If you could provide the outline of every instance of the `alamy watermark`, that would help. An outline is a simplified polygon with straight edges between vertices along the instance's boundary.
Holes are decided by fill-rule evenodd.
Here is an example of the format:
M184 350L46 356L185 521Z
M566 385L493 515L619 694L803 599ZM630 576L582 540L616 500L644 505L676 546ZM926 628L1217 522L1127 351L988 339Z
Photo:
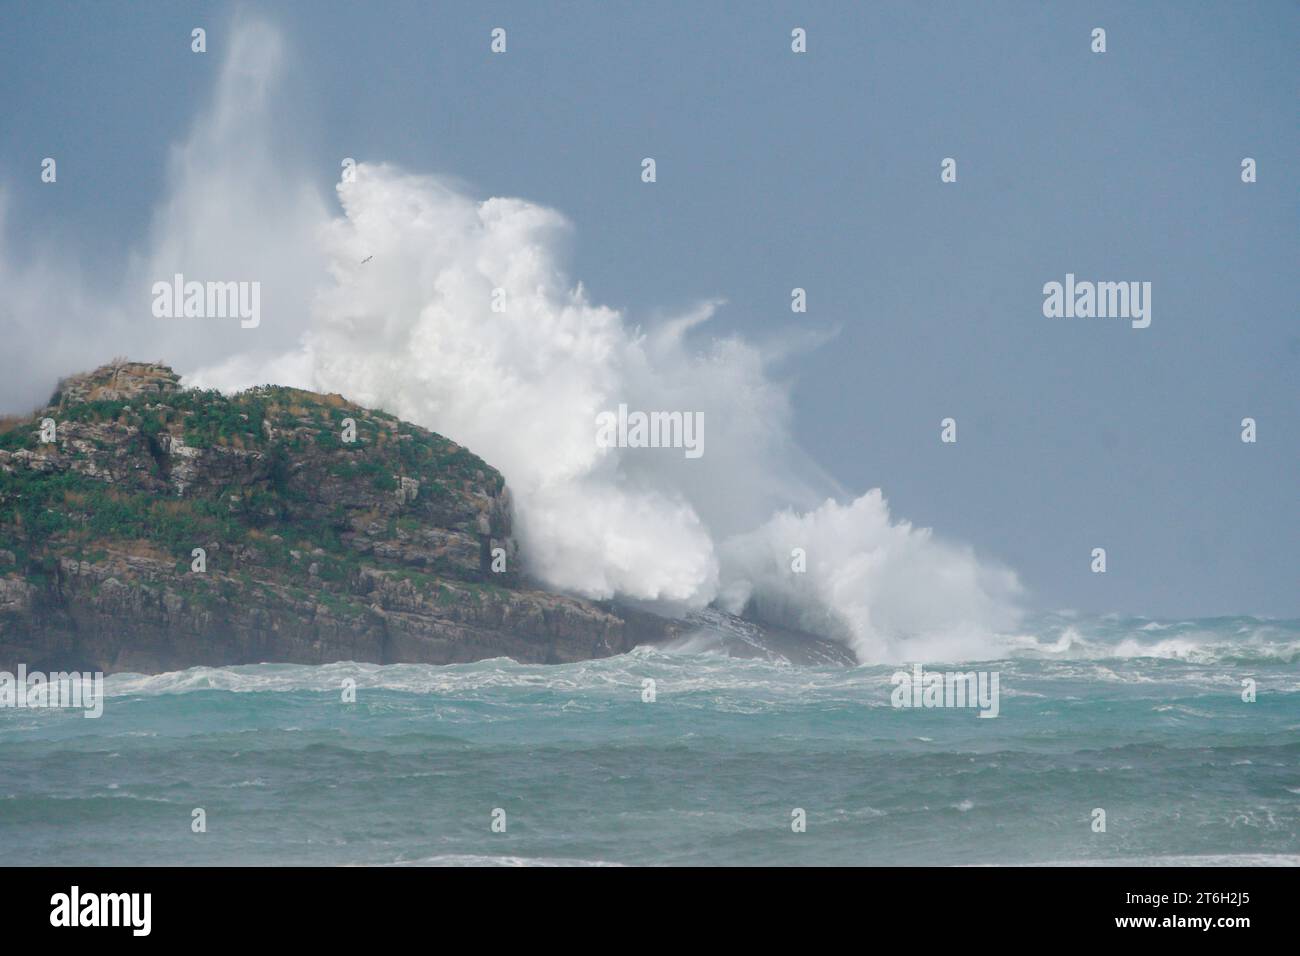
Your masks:
M97 927L129 927L135 937L149 936L151 931L151 892L105 893L82 892L79 886L73 885L68 893L56 893L51 898L50 926L58 928Z
M896 708L978 708L980 718L996 718L1000 712L999 672L976 671L964 672L924 671L921 664L915 664L911 672L899 670L893 674L890 683L896 686L891 695L891 703Z
M603 411L596 416L596 445L601 448L682 448L686 458L700 458L703 453L704 412L657 411L651 412L629 411L627 404L619 404L617 412Z
M1132 328L1147 328L1151 322L1151 281L1107 282L1076 281L1074 273L1067 273L1064 284L1052 280L1043 286L1044 302L1042 308L1044 316L1051 318L1113 318L1130 319Z
M151 291L153 296L152 313L156 318L239 318L242 328L257 328L260 324L260 281L186 281L183 274L176 273L171 282L161 281L153 283Z
M59 672L47 674L37 671L28 672L26 664L19 664L17 674L0 670L0 708L56 709L67 708L83 709L85 718L99 718L103 712L103 673Z

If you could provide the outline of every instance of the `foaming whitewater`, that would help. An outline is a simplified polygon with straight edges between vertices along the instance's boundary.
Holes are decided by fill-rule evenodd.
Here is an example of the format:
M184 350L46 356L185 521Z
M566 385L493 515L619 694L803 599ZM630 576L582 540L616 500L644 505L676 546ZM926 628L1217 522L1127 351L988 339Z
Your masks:
M1035 615L1031 632L1003 640L1005 656L1063 660L1160 659L1196 664L1293 664L1300 661L1300 621L1272 620L1241 616L1171 621L1113 615L1091 617L1069 611Z
M71 712L0 709L0 836L14 860L59 864L294 864L441 866L546 866L636 864L1161 865L1294 865L1300 861L1300 622L1238 618L1172 622L1056 615L1029 622L1020 649L984 667L1000 672L1001 705L996 719L978 719L970 709L897 709L891 703L893 665L792 664L771 653L729 655L727 645L640 649L614 658L563 665L525 665L502 659L455 665L272 664L107 677L104 714L94 721ZM206 808L210 838L197 840L189 828L191 810ZM793 807L807 811L807 832L791 838ZM1089 813L1106 807L1108 831L1095 834ZM506 812L506 833L489 828L493 808Z
M970 550L937 541L929 529L915 529L906 522L893 522L880 490L873 490L845 506L829 499L811 513L780 512L757 531L730 539L725 546L723 606L737 613L746 608L762 618L816 634L839 638L864 662L977 659L995 657L1020 619L1014 603L1021 590L1014 572L979 561ZM791 574L790 556L796 548L805 552L807 571Z
M987 654L995 637L1015 627L1020 589L1014 573L892 517L879 489L843 503L826 495L832 484L793 442L787 389L768 373L775 356L737 337L706 338L702 329L718 302L646 330L596 302L564 272L560 254L569 225L557 212L520 199L473 199L447 180L366 162L336 188L342 213L319 230L331 280L316 297L300 349L260 365L240 356L191 377L195 384L239 389L274 375L387 410L464 443L504 473L511 491L522 556L531 572L552 587L590 597L632 599L673 614L713 605L842 642L864 662ZM596 442L596 416L624 404L633 409L703 414L704 454L695 460L674 449L602 448ZM806 569L795 570L796 548L806 556Z

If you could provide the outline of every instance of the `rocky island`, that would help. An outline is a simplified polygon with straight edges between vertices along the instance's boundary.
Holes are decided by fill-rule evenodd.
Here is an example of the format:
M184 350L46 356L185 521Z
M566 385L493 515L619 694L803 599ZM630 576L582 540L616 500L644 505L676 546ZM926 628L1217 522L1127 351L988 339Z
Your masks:
M233 395L182 388L178 376L163 364L117 361L93 372L64 379L46 407L28 416L0 421L0 665L151 673L193 666L265 662L322 663L331 661L452 663L501 656L529 662L565 662L620 653L639 643L673 638L684 625L648 614L542 590L516 572L509 499L503 476L468 450L434 433L334 396L269 385Z

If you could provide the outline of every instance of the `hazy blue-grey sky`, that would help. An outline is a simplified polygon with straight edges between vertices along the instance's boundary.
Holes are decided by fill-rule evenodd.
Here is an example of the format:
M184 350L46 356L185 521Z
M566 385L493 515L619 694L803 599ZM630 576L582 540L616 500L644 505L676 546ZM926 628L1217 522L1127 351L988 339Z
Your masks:
M476 196L520 196L560 211L573 223L570 273L593 297L641 322L705 299L726 299L709 327L763 342L802 329L839 330L825 345L791 356L777 371L793 382L796 439L850 494L881 486L897 514L1003 561L1019 573L1034 605L1181 617L1218 614L1300 615L1299 420L1300 327L1297 323L1296 110L1300 7L1293 3L417 3L7 4L0 13L0 191L5 197L2 276L20 276L46 258L75 263L86 288L113 286L144 239L162 195L169 154L212 94L225 32L238 12L264 17L282 29L288 74L273 140L328 196L345 155L460 178ZM4 290L3 410L24 411L47 394L58 374L112 355L78 351L70 303L49 300L43 329L7 316ZM1070 272L1082 279L1151 282L1152 325L1139 331L1120 319L1045 319L1042 286ZM208 29L208 55L190 53L190 28ZM508 29L508 54L490 55L488 32ZM42 157L58 157L58 184L40 183ZM957 419L958 444L939 443L939 421ZM1108 573L1090 573L1090 549L1108 549ZM807 288L808 314L790 312L790 289ZM790 53L791 28L807 29L808 53ZM658 183L639 182L643 156L657 159ZM1239 440L1244 416L1258 420L1258 443ZM942 158L957 159L958 182L940 183ZM1258 183L1241 182L1242 157L1258 161ZM1107 53L1090 52L1092 28L1107 29Z

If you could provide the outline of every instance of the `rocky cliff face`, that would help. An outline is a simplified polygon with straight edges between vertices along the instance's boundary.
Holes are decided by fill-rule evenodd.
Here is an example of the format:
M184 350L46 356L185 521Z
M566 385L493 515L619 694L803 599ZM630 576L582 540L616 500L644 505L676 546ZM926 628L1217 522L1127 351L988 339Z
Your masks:
M614 654L679 632L671 622L533 588L516 573L508 491L499 472L448 439L338 397L267 385L234 395L184 389L167 366L120 361L62 382L47 407L27 417L0 422L0 669L78 669L155 672L192 666L266 662L320 663L338 660L445 663L501 656L536 662L562 662Z

